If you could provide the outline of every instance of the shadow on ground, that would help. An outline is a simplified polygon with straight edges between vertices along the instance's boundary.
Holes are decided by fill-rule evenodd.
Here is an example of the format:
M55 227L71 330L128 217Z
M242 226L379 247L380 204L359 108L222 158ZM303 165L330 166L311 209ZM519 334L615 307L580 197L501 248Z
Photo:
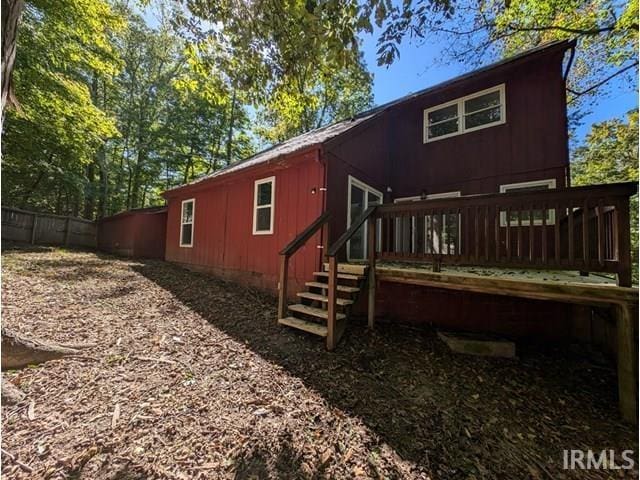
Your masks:
M569 448L618 449L638 448L632 428L622 423L617 412L615 371L593 365L558 348L523 347L517 360L494 359L453 355L428 329L415 329L382 323L371 332L358 322L352 322L335 352L329 353L320 338L279 327L276 323L276 299L270 295L243 288L203 274L191 272L164 262L150 261L134 265L133 269L167 290L213 325L246 345L258 354L303 380L307 386L317 391L334 407L361 420L404 459L440 478L526 478L538 475L556 477L561 471L563 450ZM260 476L260 451L240 462L246 474ZM293 461L284 453L283 461Z

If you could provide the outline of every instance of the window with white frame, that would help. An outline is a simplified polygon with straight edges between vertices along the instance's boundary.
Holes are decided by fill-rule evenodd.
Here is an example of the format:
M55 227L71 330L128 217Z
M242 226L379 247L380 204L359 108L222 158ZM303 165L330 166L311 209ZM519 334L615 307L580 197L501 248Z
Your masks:
M505 98L505 84L501 85L424 110L424 139L425 143L501 124L506 121Z
M195 199L182 200L181 213L180 247L193 247L193 241L194 216L195 212Z
M253 229L253 235L268 234L273 234L274 210L275 188L275 176L255 181L254 196Z
M500 185L500 193L525 192L545 190L556 188L556 179L545 179L540 180ZM529 226L530 222L532 216L534 225L543 225L543 218L545 214L543 209L533 210L534 211L524 210L520 211L516 210L510 212L509 219L510 226L516 226L520 223L523 226ZM546 225L553 225L555 221L555 209L546 210ZM507 216L506 211L500 211L500 223L502 227L507 227Z
M413 216L407 217L399 217L395 219L395 248L396 253L410 253L442 254L446 255L461 251L461 214L444 214L426 215L422 217ZM429 200L460 197L461 191L447 192L395 199L393 203L398 203L425 200ZM418 228L423 228L423 236L418 246ZM422 227L417 226L420 221Z

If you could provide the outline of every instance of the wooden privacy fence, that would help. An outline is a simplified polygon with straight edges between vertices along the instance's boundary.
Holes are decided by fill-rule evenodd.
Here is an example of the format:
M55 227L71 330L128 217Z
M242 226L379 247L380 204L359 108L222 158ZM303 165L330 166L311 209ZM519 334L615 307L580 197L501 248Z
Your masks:
M3 240L7 240L34 244L76 246L76 247L97 248L97 227L95 222L88 220L73 217L27 211L3 206L1 223Z
M376 226L374 233L377 258L385 260L412 260L446 264L476 265L515 268L532 268L617 273L619 286L631 286L631 278L629 197L637 192L637 183L615 184L470 196L381 205L370 215Z

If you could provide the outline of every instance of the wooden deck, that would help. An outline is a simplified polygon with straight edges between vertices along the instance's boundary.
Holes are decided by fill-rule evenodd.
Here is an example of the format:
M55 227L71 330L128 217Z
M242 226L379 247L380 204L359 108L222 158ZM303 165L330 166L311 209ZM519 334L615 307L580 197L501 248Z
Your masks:
M613 304L638 304L638 288L616 287L616 278L594 273L583 277L580 272L499 268L495 267L453 266L442 266L441 272L433 272L431 264L404 264L397 262L380 262L376 264L376 280L383 281L421 285L441 288L535 299L554 300L596 306L609 306Z
M550 271L497 268L453 266L443 266L440 272L433 272L430 264L405 264L394 262L377 262L375 269L375 279L379 282L391 282L470 292L509 296L540 300L549 300L600 307L613 307L617 324L617 359L619 402L620 409L624 418L633 422L638 422L638 396L637 375L634 369L634 360L637 356L638 288L616 286L616 279L602 275L594 274L582 277L579 272L567 271ZM369 301L369 325L373 325L375 301ZM370 299L375 296L375 285L370 285Z

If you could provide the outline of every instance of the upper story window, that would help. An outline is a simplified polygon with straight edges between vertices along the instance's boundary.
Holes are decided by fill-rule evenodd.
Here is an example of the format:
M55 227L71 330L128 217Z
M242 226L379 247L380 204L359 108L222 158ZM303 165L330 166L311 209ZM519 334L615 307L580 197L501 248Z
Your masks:
M181 213L180 247L193 247L193 241L194 216L195 212L195 199L182 200Z
M505 104L505 84L501 85L443 104L424 110L424 143L429 142L504 123L506 119Z
M254 196L253 229L253 235L264 234L273 234L274 212L275 184L275 176L255 181Z

